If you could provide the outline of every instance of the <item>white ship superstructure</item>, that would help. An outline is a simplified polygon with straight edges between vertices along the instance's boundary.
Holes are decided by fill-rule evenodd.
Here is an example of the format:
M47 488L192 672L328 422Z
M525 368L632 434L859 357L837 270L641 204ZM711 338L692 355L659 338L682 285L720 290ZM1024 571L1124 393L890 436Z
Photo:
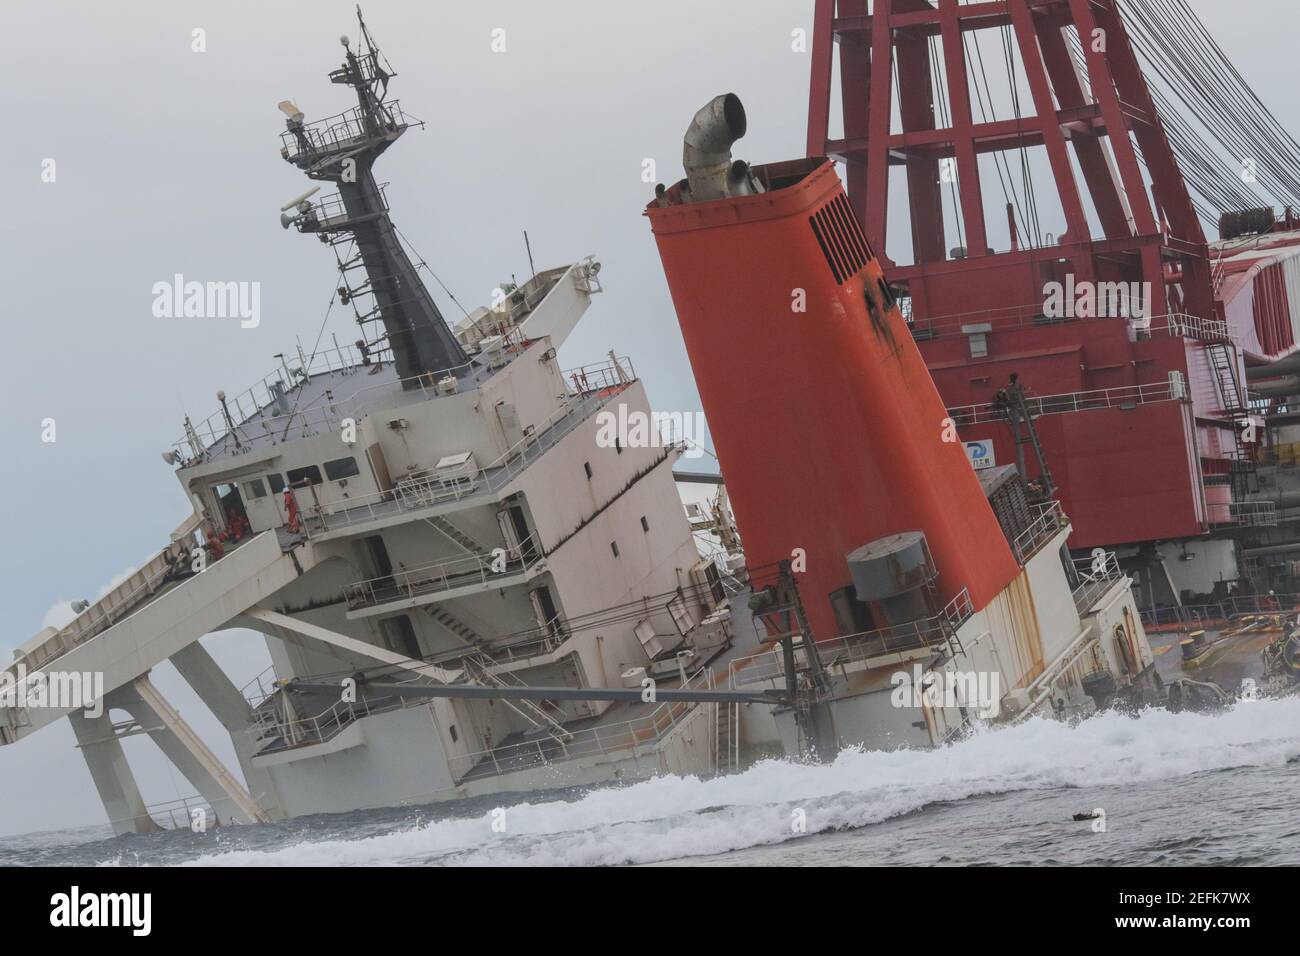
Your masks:
M694 707L600 701L421 700L351 691L351 676L381 674L401 683L568 687L638 685L644 674L666 659L672 675L696 681L707 651L727 643L726 612L714 613L720 592L698 552L671 475L679 446L597 441L600 411L651 413L645 391L626 357L565 371L556 353L601 286L594 257L539 273L449 330L398 242L368 165L406 128L399 107L383 98L388 79L362 23L362 44L331 77L357 90L359 107L314 125L289 104L285 157L314 178L335 181L340 195L293 203L284 223L318 236L339 254L341 301L352 305L366 338L286 362L244 394L219 393L220 411L202 422L185 421L185 435L167 455L194 510L156 558L62 629L47 629L17 651L11 673L103 673L104 714L50 706L0 709L0 742L11 743L68 716L110 819L119 833L155 828L120 745L124 735L148 732L222 822L264 820L554 784L543 764L569 760L571 783L615 778L630 765L642 773L708 766L706 735L691 745L677 732ZM231 733L247 789L150 684L149 669L169 660ZM274 666L250 687L236 688L198 641L228 627L265 633ZM293 680L338 688L328 695L292 687Z

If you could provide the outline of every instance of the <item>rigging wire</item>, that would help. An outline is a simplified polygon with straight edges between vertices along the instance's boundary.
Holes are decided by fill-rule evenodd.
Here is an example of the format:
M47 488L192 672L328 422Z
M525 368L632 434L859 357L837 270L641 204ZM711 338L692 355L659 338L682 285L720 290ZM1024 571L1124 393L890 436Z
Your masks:
M929 59L932 76L931 82L933 91L938 94L934 98L938 108L938 118L941 129L951 127L946 89L941 73L942 67L938 53L935 37L931 36L929 40ZM948 182L959 246L966 247L963 225L964 218L959 199L961 189L960 172L955 156L952 160L951 172L952 176Z
M1125 0L1122 9L1134 48L1160 85L1151 84L1152 98L1190 189L1220 213L1268 204L1300 205L1300 146L1263 104L1184 0ZM1204 204L1195 204L1199 215L1205 216ZM1254 176L1246 175L1248 161ZM1176 108L1170 97L1177 100L1182 110Z
M994 162L1005 203L1013 207L1013 215L1020 220L1020 231L1024 238L1027 246L1032 244L1032 239L1006 158L1003 151L994 151L993 156ZM996 121L997 117L984 63L978 33L971 39L976 51L976 58L979 65L979 76L973 84L982 122L987 123ZM970 61L967 34L963 32L962 36L963 48L968 64ZM988 109L984 108L986 95L988 99ZM1007 192L1010 185L1010 196Z
M1025 196L1027 215L1032 228L1032 234L1035 247L1040 249L1043 245L1041 228L1038 216L1036 197L1028 153L1021 130L1020 137L1020 149L1022 188ZM1003 52L1011 96L1011 101L1015 118L1019 124L1023 117L1020 102L1018 83L1018 71L1015 65L1014 42L1010 26L1005 25L1000 28Z
M331 297L320 326L312 352L306 363L306 367L302 370L306 379L310 378L310 369L319 348L321 339L338 295L337 285L333 291ZM296 415L302 397L306 390L305 388L298 388L292 409L287 417L285 429L281 436L281 441L285 439ZM291 388L294 383L288 382L285 386Z
M394 224L394 231L415 256L417 260L417 268L423 268L429 273L448 296L467 318L471 315L431 268L399 228Z

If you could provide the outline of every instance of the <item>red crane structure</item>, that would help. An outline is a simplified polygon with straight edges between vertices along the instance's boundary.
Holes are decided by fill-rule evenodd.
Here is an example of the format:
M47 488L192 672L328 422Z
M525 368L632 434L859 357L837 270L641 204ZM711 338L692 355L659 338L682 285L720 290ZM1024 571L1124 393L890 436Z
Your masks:
M1214 263L1198 213L1116 0L816 0L807 137L808 156L831 156L843 164L849 201L905 310L910 303L910 327L963 441L985 453L977 464L1020 460L1034 430L1073 525L1072 548L1118 547L1144 569L1149 605L1237 577L1234 535L1277 521L1273 504L1256 499L1255 450L1243 354L1216 298ZM1200 576L1177 581L1162 567L1153 543L1196 540L1215 567L1203 562ZM997 394L1015 374L1027 391L1035 427L1027 436L1010 426ZM1000 43L1010 82L1000 118L987 79L980 35ZM1054 198L1065 226L1057 237L1042 235L1035 210ZM892 248L891 212L911 225L911 250ZM1050 187L1032 192L1032 165L1050 170ZM842 134L832 135L832 95L842 102ZM1007 204L989 203L1000 183ZM1007 238L1004 248L993 249L993 231Z

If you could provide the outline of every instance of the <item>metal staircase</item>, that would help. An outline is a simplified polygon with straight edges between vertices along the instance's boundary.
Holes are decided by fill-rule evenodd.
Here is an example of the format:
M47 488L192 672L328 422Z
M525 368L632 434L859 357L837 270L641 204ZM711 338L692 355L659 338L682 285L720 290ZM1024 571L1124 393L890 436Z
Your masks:
M488 553L492 550L484 546L468 535L463 532L455 525L443 516L437 515L423 519L467 553L476 555Z
M431 618L459 639L474 647L480 647L484 644L485 638L462 621L447 611L443 606L435 604L426 606L426 610Z
M548 736L561 744L572 739L572 735L539 704L530 700L516 700L502 699L504 704L538 729L546 731ZM511 674L495 674L489 669L495 664L488 656L481 654L463 659L466 675L469 680L480 685L500 688L528 686Z

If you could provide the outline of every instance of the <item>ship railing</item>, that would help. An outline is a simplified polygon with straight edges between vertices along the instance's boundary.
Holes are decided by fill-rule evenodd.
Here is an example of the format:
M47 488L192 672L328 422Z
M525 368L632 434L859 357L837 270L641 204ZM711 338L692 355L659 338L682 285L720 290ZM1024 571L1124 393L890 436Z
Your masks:
M136 570L77 615L71 622L59 629L45 641L14 661L11 668L22 662L30 672L45 665L106 630L130 614L143 600L157 591L167 574L181 561L189 561L189 546L183 539L169 545L143 566Z
M428 704L428 698L398 695L373 699L360 697L355 701L339 700L315 715L286 718L283 703L288 693L283 687L276 687L271 695L254 711L253 720L245 732L261 752L268 749L287 750L327 742L355 721L365 717ZM405 684L426 681L422 676L414 676L392 683Z
M1211 504L1208 507L1211 526L1264 527L1276 526L1280 520L1277 505L1274 501L1232 501L1234 502Z
M543 626L535 628L520 639L505 643L493 643L484 647L476 656L495 673L497 668L550 655L559 650L572 636L566 628L562 615L557 613ZM463 659L466 655L460 651L456 656Z
M1124 577L1115 552L1098 549L1091 556L1072 560L1078 584L1072 591L1075 606L1081 612L1112 588L1115 583Z
M196 819L195 811L200 811L207 826L216 825L218 818L210 802L198 794L189 796L147 805L145 809L147 814L160 823L164 817L172 829L191 829Z
M279 688L273 663L239 689L241 694L254 711L275 694Z
M968 588L964 587L937 615L915 621L841 636L816 643L818 656L827 668L878 659L889 655L948 644L959 629L976 612ZM782 648L778 644L769 649L731 661L728 666L727 683L731 688L765 681L784 681L785 671ZM801 645L795 648L796 668L801 669L807 666L807 653Z
M963 333L963 329L978 329L986 334L1077 322L1122 321L1127 323L1131 340L1161 332L1173 337L1193 338L1204 341L1231 341L1231 329L1224 320L1205 318L1184 313L1171 313L1154 316L1125 315L1049 316L1045 314L1043 301L1034 303L947 314L930 318L911 318L910 323L914 337L921 340L933 339L944 333Z
M315 219L317 226L324 230L345 228L352 219L352 213L347 207L341 193L332 193L313 201L310 213ZM386 193L388 183L378 184L377 190L381 206L380 210L372 210L367 214L367 218L373 218L374 213L390 211Z
M281 749L290 749L322 743L331 739L356 720L376 712L364 697L354 701L339 700L318 714L286 720L278 706L264 707L255 712L254 724L249 728L250 737L265 746L279 739Z
M1263 614L1278 614L1295 615L1300 609L1300 593L1280 593L1272 595L1252 595L1228 597L1219 602L1193 605L1177 605L1142 609L1138 612L1145 627L1181 627L1190 626L1207 627L1226 624L1239 617Z
M264 442L274 443L282 440L296 425L302 435L314 430L339 428L344 418L359 421L367 416L365 400L370 392L382 389L410 397L418 393L422 401L438 396L436 381L449 375L457 377L473 370L473 361L455 367L366 386L339 400L328 390L307 405L297 406L294 393L306 377L296 368L290 371L295 384L277 391L284 381L284 376L269 375L262 381L228 403L234 406L233 429L226 423L224 414L217 413L190 427L194 437L175 442L172 446L181 452L186 464L205 459L211 449L234 432L251 447ZM368 367L358 355L347 349L341 351L357 356L354 364L335 364L330 359L336 350L328 350L310 361L312 375L340 372L353 375ZM288 413L278 410L285 405L291 409Z
M417 393L424 400L439 396L435 382L449 375L457 376L473 370L473 361L447 369L365 386L340 399L327 390L307 405L297 406L295 392L306 377L296 368L290 371L295 384L280 391L284 378L271 375L227 404L234 406L233 429L226 423L223 413L213 414L191 429L195 439L184 439L173 444L189 462L204 460L211 449L233 433L252 447L264 442L274 443L283 440L296 425L302 435L314 430L339 428L344 419L360 420L366 416L365 400L370 392L382 389L409 397ZM369 367L359 358L353 365L335 364L328 359L336 350L329 350L311 361L311 375L335 373L356 374ZM202 452L195 452L196 441ZM279 411L287 406L290 412Z
M914 313L909 324L918 338L933 337L944 331L958 331L964 326L993 325L993 329L1029 327L1035 324L1034 319L1042 314L1043 302L1028 304L984 309L924 318L917 318Z
M478 494L500 490L552 445L547 439L556 437L556 428L574 426L604 399L570 396L545 419L529 427L523 436L494 460L472 472L457 475L455 480L442 481L435 475L413 480L403 480L394 489L339 500L303 516L303 528L308 536L404 512L460 500Z
M300 409L294 414L267 414L281 403L293 408L293 393L305 378L315 375L360 370L364 367L359 353L349 345L321 350L311 357L301 356L295 368L283 367L265 375L250 387L225 400L236 430L251 426L255 421L266 424L269 433L283 431L281 427L300 415L306 421L307 408ZM202 460L206 451L223 440L232 430L223 412L217 411L196 423L190 422L187 435L172 444L185 462Z
M414 598L477 584L485 586L499 578L521 574L539 565L546 558L535 536L531 536L515 547L494 549L492 553L472 555L394 572L388 575L347 585L343 590L349 611Z
M1023 566L1036 554L1041 547L1055 536L1059 530L1067 524L1067 520L1058 501L1054 500L1049 503L1038 507L1039 512L1032 522L1018 534L1013 543L1013 551L1017 561Z
M1160 325L1153 324L1150 331L1165 331L1171 336L1197 339L1203 341L1231 341L1233 336L1227 321L1181 313L1172 313L1167 315L1153 318L1153 323L1164 321Z
M494 672L503 667L550 655L560 649L571 637L562 615L557 613L546 624L515 635L507 642L490 641L480 649L468 653L464 647L421 657L421 662L446 667L450 666L454 668L458 661L473 657Z
M1131 386L1124 386L1044 396L1033 396L1026 399L1030 414L1034 417L1102 409L1130 408L1149 403L1183 400L1186 396L1166 379L1160 382ZM1005 407L995 403L985 403L948 408L948 414L956 426L960 427L1006 420Z
M941 612L943 619L954 632L962 626L975 612L973 601L967 587L963 587L954 598L950 600Z
M631 359L626 356L618 356L604 362L594 363L563 371L562 375L567 386L576 394L585 396L597 392L620 388L635 381L636 377Z
M284 155L292 162L305 152L312 154L334 151L356 145L369 139L371 135L364 120L360 107L353 107L346 111L305 124L301 128L301 134L306 143L305 150L295 130L287 129L281 132ZM379 109L382 116L382 128L378 131L380 135L396 132L410 125L397 100L382 103Z
M179 830L192 830L197 819L194 810L202 810L205 826L217 826L219 818L210 801L197 794L146 805L144 811L157 824ZM137 822L139 818L129 816L110 819L109 824ZM233 810L234 802L224 797L222 802L231 804Z
M270 373L245 391L226 400L231 422L220 410L195 424L187 420L187 434L172 445L181 463L188 465L206 460L212 449L234 433L251 447L280 441L296 425L302 433L339 427L344 419L359 421L368 416L369 393L381 389L404 395L403 405L418 393L422 401L441 396L436 383L447 376L461 378L474 373L475 359L451 368L361 387L343 398L336 398L328 390L308 405L297 407L294 393L305 379L318 374L355 374L367 368L358 352L349 347L322 350L292 369ZM572 393L579 395L635 380L631 359L620 355L612 360L562 372L565 382L573 382ZM526 342L510 339L510 350L525 348ZM589 388L580 387L583 382L591 383Z
M683 722L698 705L692 702L661 702L649 714L624 721L573 730L568 740L561 740L548 735L538 739L518 742L468 754L453 755L449 761L453 779L459 781L472 773L495 776L557 762L606 755L634 754L636 747L658 743ZM700 689L713 686L713 672L706 668L698 672L681 685L681 689Z

